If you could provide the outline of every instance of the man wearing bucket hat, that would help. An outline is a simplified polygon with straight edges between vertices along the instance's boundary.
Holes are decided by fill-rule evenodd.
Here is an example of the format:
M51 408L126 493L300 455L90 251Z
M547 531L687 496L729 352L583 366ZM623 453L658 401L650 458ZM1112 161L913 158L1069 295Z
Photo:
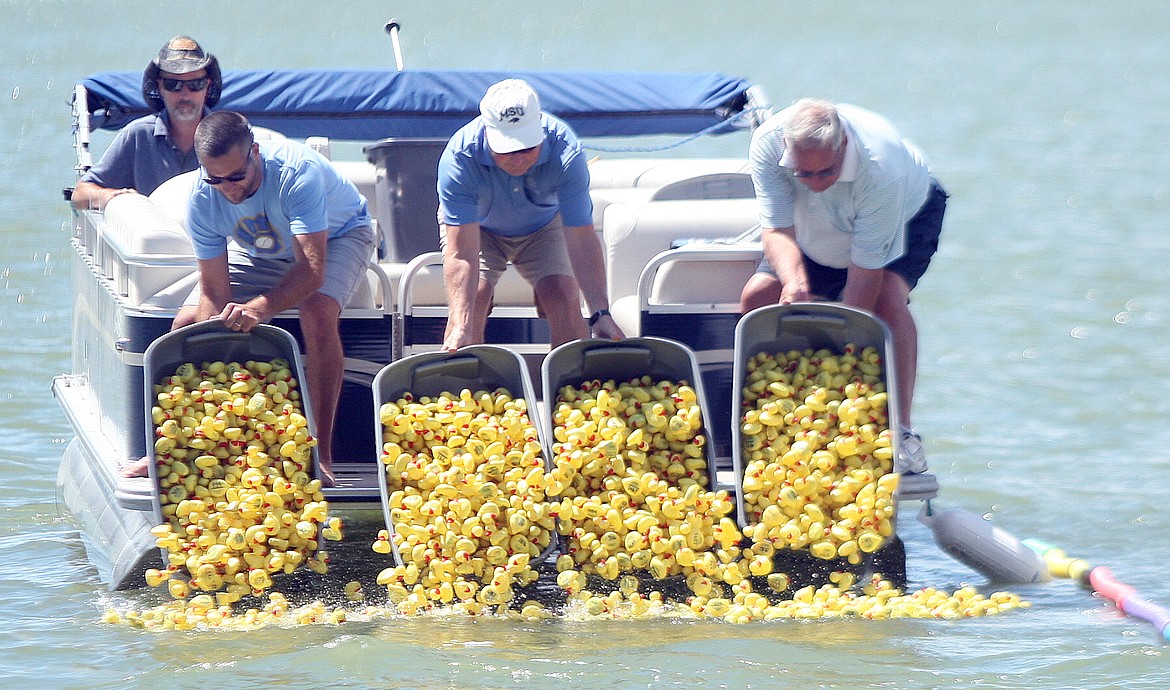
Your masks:
M533 288L539 310L548 321L552 346L594 335L617 340L625 336L609 314L602 246L593 227L587 163L575 134L564 121L541 111L539 97L529 84L519 79L507 79L490 86L480 104L481 115L460 129L449 141L438 166L439 224L449 311L443 349L449 351L482 341L496 283L510 262ZM582 294L590 316L586 321L581 312Z
M165 181L176 175L196 169L199 165L194 150L194 131L203 117L219 100L223 87L218 61L190 37L180 35L169 40L143 72L142 91L145 102L155 112L130 123L117 134L99 162L83 175L72 192L71 201L75 208L101 210L110 199L121 194L132 193L149 194Z
M873 312L889 326L892 335L902 428L894 470L903 473L904 483L938 482L930 474L909 482L905 476L926 473L927 467L920 436L912 431L910 411L916 376L917 328L909 307L909 294L925 272L938 245L947 196L916 147L902 138L887 120L861 108L805 98L770 118L753 135L749 153L752 177L760 207L764 259L741 293L741 312L771 304L828 299Z

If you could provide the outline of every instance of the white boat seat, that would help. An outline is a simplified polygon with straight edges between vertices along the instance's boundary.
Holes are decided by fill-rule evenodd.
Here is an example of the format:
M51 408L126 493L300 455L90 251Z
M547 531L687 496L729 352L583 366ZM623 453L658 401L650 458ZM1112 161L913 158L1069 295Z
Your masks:
M655 255L669 249L679 238L712 239L732 237L753 227L758 222L758 209L754 199L717 199L713 200L652 201L642 204L612 204L605 212L604 232L607 272L607 287L614 319L626 334L637 334L639 326L639 277L643 269Z
M688 178L667 184L659 188L653 194L650 200L659 201L698 199L729 199L754 198L756 193L749 173L713 173Z
M105 207L98 255L98 261L103 273L112 279L116 291L134 304L140 304L160 290L193 271L194 257L190 240L183 226L147 197L133 194L115 196Z
M185 302L197 285L199 279L198 272L194 269L173 283L155 292L140 304L144 307L166 310L178 310Z
M650 285L646 300L648 305L688 305L697 310L721 309L730 306L737 310L742 289L757 267L763 251L758 248L750 251L750 255L742 254L722 259L712 255L705 255L700 258L686 256L688 251L698 252L703 245L697 243L693 251L688 245L672 251L674 258L658 266Z
M171 178L163 183L148 197L182 228L186 230L189 201L194 187L200 176L200 171L196 169Z
M699 176L721 173L742 173L748 170L747 161L742 158L705 159L625 158L597 158L589 162L591 189L632 188L655 189L671 183Z

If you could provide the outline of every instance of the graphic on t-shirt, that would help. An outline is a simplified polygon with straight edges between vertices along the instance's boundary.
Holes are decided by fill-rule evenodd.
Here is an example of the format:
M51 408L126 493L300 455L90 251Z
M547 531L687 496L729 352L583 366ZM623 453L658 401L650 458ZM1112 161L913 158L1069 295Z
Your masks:
M257 252L273 255L279 255L283 253L284 249L280 236L270 222L266 215L261 215L240 219L234 229L233 233L236 239L246 246L254 247Z

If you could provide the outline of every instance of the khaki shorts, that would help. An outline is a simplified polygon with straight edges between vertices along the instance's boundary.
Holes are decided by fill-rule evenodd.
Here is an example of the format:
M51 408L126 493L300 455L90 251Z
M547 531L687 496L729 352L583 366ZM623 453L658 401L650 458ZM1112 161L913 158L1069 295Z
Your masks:
M566 245L561 217L558 213L548 224L530 235L518 237L504 237L480 230L480 277L494 287L510 262L518 272L530 285L534 286L545 277L556 275L574 276ZM445 249L447 242L445 225L440 225L440 246Z

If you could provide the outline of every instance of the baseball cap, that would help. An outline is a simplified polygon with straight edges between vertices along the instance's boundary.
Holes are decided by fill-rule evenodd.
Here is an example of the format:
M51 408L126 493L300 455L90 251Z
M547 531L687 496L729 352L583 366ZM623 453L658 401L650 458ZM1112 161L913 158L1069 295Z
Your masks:
M485 124L485 132L489 148L496 153L509 153L536 146L544 140L539 99L535 91L525 81L518 79L507 79L492 85L487 91L480 104L480 111Z
M195 40L186 35L179 35L169 40L160 51L154 62L160 70L174 74L185 74L205 68L214 60L213 56L207 54Z

